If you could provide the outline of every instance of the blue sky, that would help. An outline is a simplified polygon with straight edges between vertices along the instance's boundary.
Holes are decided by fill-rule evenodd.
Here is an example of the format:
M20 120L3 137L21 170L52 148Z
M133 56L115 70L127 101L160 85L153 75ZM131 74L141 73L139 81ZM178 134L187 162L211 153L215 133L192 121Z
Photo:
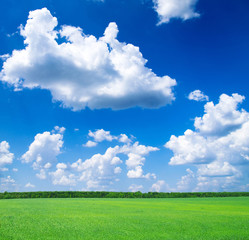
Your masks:
M0 104L1 108L0 123L0 191L77 190L150 191L249 191L249 107L248 103L249 51L249 3L245 0L234 1L194 0L189 1L177 0L125 0L121 1L109 0L74 0L20 1L13 0L0 3L0 53L1 57L0 88Z

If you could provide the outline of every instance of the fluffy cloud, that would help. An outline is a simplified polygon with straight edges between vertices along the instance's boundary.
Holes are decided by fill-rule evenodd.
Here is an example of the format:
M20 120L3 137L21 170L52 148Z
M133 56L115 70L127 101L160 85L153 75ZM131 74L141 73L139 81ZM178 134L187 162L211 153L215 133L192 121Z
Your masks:
M12 176L8 176L5 178L1 178L0 180L1 184L0 187L1 185L0 191L15 191L17 186L16 181L12 178L10 177Z
M58 128L56 127L52 132L48 132L40 133L35 136L34 141L30 144L29 149L26 153L23 154L21 158L23 162L28 163L34 162L33 163L33 168L36 169L40 169L40 173L36 176L42 179L46 178L45 170L51 168L52 164L50 164L57 161L56 157L61 153L61 149L63 145L63 133L65 130L65 128Z
M170 163L172 165L179 165L188 163L189 164L194 163L198 164L199 163L206 163L211 161L215 158L215 154L212 147L213 147L213 142L208 142L208 140L202 136L201 137L198 133L191 131L193 130L186 130L183 136L176 137L175 135L171 136L170 141L165 144L165 147L170 149L174 152L174 156L171 158Z
M79 181L86 183L86 189L102 190L106 190L108 186L114 183L117 179L117 175L121 173L123 169L118 165L122 164L122 160L119 158L122 156L128 157L125 162L128 171L126 177L131 178L155 179L156 175L152 173L144 174L143 169L144 164L146 159L145 158L149 153L154 151L158 151L159 149L154 147L141 145L137 142L133 143L125 134L121 134L118 136L113 136L107 131L102 129L95 132L89 131L90 135L98 142L106 140L111 141L115 139L120 142L125 144L121 145L117 145L114 147L109 147L104 154L95 154L90 158L84 161L80 159L70 165L71 171L74 171Z
M159 17L159 23L157 24L167 23L173 18L179 18L183 20L186 20L200 16L200 14L195 12L195 6L198 1L199 0L153 0L154 4L154 8L157 13Z
M195 173L190 169L188 169L190 168L186 169L187 174L181 177L181 178L177 183L177 191L185 191L183 192L189 191L193 191L194 187L196 186L196 182L197 182Z
M88 135L93 138L96 142L101 142L105 140L107 141L111 141L116 138L110 134L110 131L106 131L102 129L98 129L100 130L95 130L97 131L93 132L90 130Z
M240 172L228 162L222 162L216 161L209 164L200 166L198 170L198 175L206 177L224 177L229 176L240 175Z
M91 140L87 141L87 143L82 145L85 147L93 147L97 146L98 143L93 141L89 141Z
M241 128L242 124L248 121L249 115L246 111L242 109L241 111L237 110L238 108L238 104L242 103L245 97L238 94L232 94L232 97L225 94L222 94L219 99L219 103L215 105L213 102L209 102L204 106L205 114L201 117L196 117L194 125L197 130L203 135L215 135L226 134L236 129L237 128Z
M173 151L174 155L170 160L170 165L194 164L197 168L197 173L189 172L186 179L196 179L197 186L195 190L224 190L233 187L247 176L246 172L249 166L249 113L243 109L239 109L238 106L245 98L237 93L230 96L222 94L216 106L213 102L206 103L204 107L206 113L201 117L196 117L194 123L195 131L190 130L186 130L183 136L177 137L173 135L165 146ZM187 182L184 178L182 182Z
M8 142L4 141L3 140L0 144L0 167L1 167L7 164L11 164L12 163L14 158L14 154L9 151L9 149L10 147Z
M76 178L74 174L70 173L70 171L67 171L68 166L66 164L62 163L58 163L56 166L56 171L52 172L51 172L48 174L52 177L52 181L53 185L70 186L75 186L76 184Z
M134 192L141 191L143 188L143 186L141 185L132 184L129 188L129 191Z
M21 50L14 50L10 56L5 60L0 76L1 80L12 85L17 89L30 88L38 88L50 90L54 100L60 101L64 107L68 107L74 110L79 110L88 107L92 109L108 108L117 109L123 109L138 106L145 108L158 108L172 102L174 99L173 88L177 82L168 76L159 77L150 69L145 66L147 60L143 58L142 54L137 47L131 44L122 43L117 40L118 28L115 22L109 24L104 33L104 36L97 39L94 35L85 35L80 27L66 26L62 26L60 30L55 30L58 24L57 18L53 17L48 9L44 8L39 10L31 11L25 26L21 26L20 34L24 37L25 48Z
M127 154L128 158L125 163L128 169L129 170L127 174L128 178L144 178L148 179L151 178L155 179L156 175L153 173L149 173L145 175L144 176L142 167L144 164L145 160L145 156L154 151L158 151L159 149L155 147L140 145L138 141L133 144L127 144L123 146L120 150L120 153Z
M120 173L120 169L117 169L117 165L121 164L123 162L116 156L119 151L119 146L117 146L113 148L109 147L103 155L99 154L94 154L91 158L84 161L80 159L76 162L71 165L72 168L81 173L80 177L80 181L82 181L86 182L87 188L90 189L103 190L107 186L115 179L115 175Z
M155 192L169 192L170 190L170 188L168 184L163 180L158 180L157 182L153 184L150 190L150 191Z
M5 172L10 170L7 168L0 168L0 171Z
M191 92L188 97L189 100L200 101L209 101L209 97L199 90L194 90L196 91Z
M94 141L89 140L86 144L83 144L84 147L93 147L97 146L98 143L103 141L107 141L112 142L110 141L116 140L122 143L131 143L131 139L125 134L121 134L118 136L111 135L110 131L106 131L103 129L99 129L93 132L90 129L88 135L88 136L93 138Z
M35 185L34 185L29 182L25 185L25 188L35 188Z

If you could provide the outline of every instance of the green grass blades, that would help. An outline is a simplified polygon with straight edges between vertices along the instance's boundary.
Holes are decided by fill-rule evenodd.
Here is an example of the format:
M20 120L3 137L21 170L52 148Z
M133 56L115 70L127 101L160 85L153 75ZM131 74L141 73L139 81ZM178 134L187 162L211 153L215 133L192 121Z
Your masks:
M175 240L194 239L198 240L205 239L225 239L223 240L249 239L249 197L240 197L236 198L206 198L184 199L24 199L0 200L0 240L64 240L80 239L119 240L125 239L158 240L170 239Z

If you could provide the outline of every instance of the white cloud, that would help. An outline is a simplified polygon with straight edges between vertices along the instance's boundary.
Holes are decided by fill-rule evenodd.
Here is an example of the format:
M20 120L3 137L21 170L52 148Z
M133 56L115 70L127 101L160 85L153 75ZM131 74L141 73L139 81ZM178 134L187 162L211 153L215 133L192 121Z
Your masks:
M35 188L35 185L34 185L29 182L25 185L25 188Z
M110 131L106 131L103 129L99 129L93 132L90 129L88 135L88 136L93 138L95 140L93 141L89 141L85 144L83 146L89 147L96 146L98 142L107 141L112 142L110 141L116 140L122 143L130 143L133 141L125 134L121 134L117 136L111 135Z
M48 169L52 167L52 164L49 162L45 164L44 167L46 169Z
M115 156L118 154L119 150L119 146L117 146L113 148L109 147L103 155L99 154L97 154L93 155L90 159L85 160L84 162L80 159L76 162L71 165L71 168L81 173L80 177L80 181L82 181L86 182L87 188L90 189L102 190L111 183L114 179L116 174L119 174L122 170L116 166L121 163L123 162L117 157Z
M238 106L245 98L245 97L238 94L232 94L232 97L225 94L222 94L219 99L219 103L215 105L213 102L209 102L204 106L205 114L201 117L196 117L194 125L197 130L201 132L201 134L215 135L224 134L237 128L240 128L243 123L247 122L249 118L249 113L244 110L237 110Z
M46 179L47 176L46 173L45 169L40 169L40 172L36 174L36 177L43 180Z
M7 178L1 178L1 183L4 184L10 183L14 184L15 182L15 180L10 177L12 176L7 176Z
M40 173L36 174L37 177L41 179L45 179L46 178L46 174L45 170L51 168L53 163L57 161L57 156L61 153L61 149L63 145L63 132L66 130L63 128L57 128L51 132L46 132L37 134L34 139L34 141L30 144L29 149L26 153L23 154L21 158L23 162L28 163L33 162L33 168L36 169L40 170Z
M130 191L133 192L141 191L143 188L143 186L141 185L132 184L129 188Z
M131 142L131 138L130 140L126 134L120 134L119 138L118 139L119 142L126 143L130 143Z
M13 168L12 171L14 172L18 172L18 169L17 168Z
M17 186L16 181L12 178L10 177L12 176L7 176L6 178L2 178L0 179L1 185L0 191L15 191Z
M195 187L196 183L197 182L195 173L190 169L188 169L190 168L186 169L187 174L181 177L181 178L177 183L177 191L182 191L186 192L186 191L190 192L193 191L194 187Z
M128 169L129 170L127 174L128 178L147 178L147 179L151 178L155 179L156 175L153 173L149 173L145 175L144 176L142 166L144 165L145 159L144 155L145 156L154 151L158 151L159 149L155 147L141 145L137 142L136 141L133 145L129 144L125 145L120 149L120 153L127 154L128 158L125 163Z
M0 168L0 171L5 172L10 170L7 168Z
M158 180L157 182L153 184L150 190L150 191L155 192L167 192L171 191L171 190L168 184L163 180Z
M170 159L170 165L176 165L196 163L196 164L201 163L206 163L211 161L215 158L215 154L213 150L213 142L209 142L206 138L191 130L186 130L183 136L181 136L177 137L173 135L171 136L170 141L165 144L165 147L170 149L174 152L174 156Z
M10 147L8 142L4 141L3 140L0 144L0 167L5 165L8 164L12 164L14 158L14 154L9 151L9 149Z
M209 164L203 165L200 166L198 170L198 175L206 177L224 177L229 176L240 175L240 172L228 162L222 162L216 161Z
M116 167L114 170L115 175L116 174L120 174L122 171L123 170L119 167Z
M63 163L58 163L56 166L56 171L52 172L51 172L48 174L52 177L52 181L53 185L70 186L75 186L76 184L76 179L75 175L67 171L67 165Z
M40 133L35 136L34 141L30 144L29 149L27 152L22 155L22 158L23 162L28 163L35 161L35 166L37 167L41 166L42 167L47 166L48 163L53 162L56 160L56 156L60 154L61 153L61 149L63 145L63 136L61 133L57 133L43 132L45 133Z
M110 131L106 131L103 129L98 129L100 130L95 130L97 131L93 132L90 130L88 136L92 137L97 142L101 142L105 140L107 141L111 141L117 138L113 136L110 133Z
M63 127L55 126L53 132L52 130L53 134L55 132L59 132L57 133L63 134L64 133L66 129Z
M82 145L85 147L90 147L88 148L93 147L97 146L98 143L90 140L88 141L87 142L87 143Z
M159 21L158 25L162 24L163 23L167 23L173 18L179 18L185 21L192 18L199 17L200 15L199 13L195 12L195 6L198 1L199 0L153 0L154 6L154 8L157 13L159 17Z
M190 100L199 101L209 101L209 97L199 90L196 90L192 92L188 95L188 99Z
M106 190L109 185L113 184L117 179L117 174L120 174L122 170L121 166L117 166L123 163L119 156L121 155L128 157L125 162L128 170L127 174L128 178L132 178L155 179L157 176L153 173L148 173L144 174L142 167L144 166L145 160L145 156L154 151L158 151L159 149L154 147L141 145L137 142L132 144L128 137L123 134L116 136L112 136L109 131L100 130L93 132L89 131L90 135L94 140L99 142L108 139L111 141L114 139L122 143L124 142L127 144L120 145L113 147L109 147L104 154L95 154L90 158L84 161L80 159L70 165L71 170L79 173L75 176L82 182L86 183L86 189L102 190ZM124 141L120 141L120 138L124 138Z
M68 166L64 163L58 163L56 166L57 169L66 169L67 167Z
M25 48L22 50L14 50L4 63L0 76L1 80L12 85L17 89L29 88L31 89L36 87L50 90L54 100L60 101L64 107L68 107L74 110L80 110L86 107L93 109L107 108L118 109L124 109L136 106L144 108L158 108L170 103L175 99L172 90L177 82L168 76L159 77L150 69L145 66L147 60L143 58L142 54L137 47L131 44L122 43L117 40L118 28L116 23L110 23L106 29L103 37L97 39L96 36L84 34L82 29L78 27L68 26L63 26L58 31L54 29L58 26L57 18L53 17L47 9L44 8L29 12L29 17L25 26L21 28L21 34L24 38ZM57 40L63 43L58 44Z
M173 151L174 155L170 160L170 165L194 164L197 168L197 172L193 178L193 174L189 174L187 179L191 178L196 180L197 185L195 190L211 190L215 191L234 188L236 189L236 185L246 177L249 164L249 113L242 109L238 109L238 104L244 100L244 97L237 94L228 95L222 94L216 106L213 102L206 103L204 108L206 113L201 117L196 117L194 124L196 131L186 130L183 136L172 136L165 146Z

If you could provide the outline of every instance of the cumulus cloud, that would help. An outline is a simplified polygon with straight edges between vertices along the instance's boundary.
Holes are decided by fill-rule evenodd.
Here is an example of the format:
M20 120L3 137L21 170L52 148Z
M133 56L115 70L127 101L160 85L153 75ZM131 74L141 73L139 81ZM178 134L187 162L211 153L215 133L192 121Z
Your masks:
M241 179L246 177L246 170L249 164L249 113L243 109L239 109L238 105L246 98L238 94L233 94L230 96L222 94L217 104L210 102L205 104L204 108L205 114L201 117L196 117L194 123L195 131L189 130L189 129L185 131L184 135L177 137L173 135L165 145L165 147L171 149L175 155L170 160L170 164L173 165L194 164L197 168L197 173L195 174L189 172L188 177L196 178L197 182L197 186L196 190L214 189L217 190L227 189L237 183Z
M232 97L225 94L222 94L219 99L219 103L215 105L213 102L208 102L204 107L205 114L201 117L196 117L194 125L197 130L201 132L201 134L209 135L213 135L226 134L236 129L241 127L244 123L248 121L249 115L246 111L242 109L241 111L237 110L240 103L242 103L245 97L238 94L232 94Z
M0 190L3 191L13 191L15 190L17 186L16 181L10 176L5 177L7 178L1 178L0 180L1 184L0 186L1 186Z
M117 165L121 164L122 163L121 159L116 156L118 154L119 150L119 146L117 146L113 148L109 147L103 155L101 154L96 154L91 157L91 158L84 161L80 159L72 164L71 167L75 170L81 173L80 177L80 181L82 181L86 182L87 188L90 189L103 190L107 186L115 179L115 175L120 173L121 172L119 168L117 170Z
M137 192L142 190L143 188L143 186L142 185L132 184L133 185L129 186L129 191L133 192Z
M76 178L74 174L73 174L69 171L67 171L68 167L65 163L58 163L56 166L56 171L52 172L51 172L48 174L52 177L52 181L53 185L70 186L75 186L76 184Z
M154 6L154 8L157 13L159 17L159 21L158 25L162 24L163 23L167 23L173 18L179 18L185 21L192 18L199 17L200 15L199 13L195 12L195 6L198 1L199 0L153 0Z
M124 143L130 143L131 142L131 138L130 140L129 137L125 134L120 134L119 138L118 136L118 141Z
M150 191L155 192L167 192L171 191L171 190L168 184L163 180L158 180L157 182L153 184L150 190Z
M40 170L40 173L36 176L42 179L46 179L46 175L45 170L51 168L52 164L53 163L57 161L57 156L61 153L61 149L63 145L63 133L65 130L65 128L60 128L56 127L52 132L48 132L40 133L36 135L33 142L31 143L27 152L23 154L21 158L24 163L29 163L33 162L33 168L36 169Z
M105 140L107 141L111 141L117 137L112 136L110 133L110 131L106 131L103 129L98 129L100 130L95 130L97 131L93 132L90 130L88 136L92 137L96 142L101 142Z
M148 179L153 178L154 180L157 176L153 173L149 173L145 175L144 176L142 167L144 164L145 160L145 156L149 154L151 152L158 151L159 149L155 147L140 145L138 141L133 144L127 144L121 147L120 153L127 154L128 158L125 163L128 169L128 173L127 174L128 178L144 178Z
M203 92L199 90L196 90L192 92L188 95L188 99L190 100L199 101L209 101L209 97L203 93Z
M35 188L35 185L34 185L29 182L25 185L25 188Z
M12 164L14 158L14 154L9 151L10 147L8 142L4 141L3 140L0 144L0 167L2 167L7 164Z
M59 29L55 30L58 24L57 19L51 15L48 9L44 8L30 12L26 25L21 27L20 33L24 40L25 48L21 50L14 50L10 56L5 60L0 76L2 81L14 86L18 90L25 88L31 89L36 88L46 89L50 91L54 100L61 102L63 106L76 110L80 110L86 107L93 109L109 108L116 109L124 109L137 106L144 108L158 108L170 103L174 100L174 95L171 89L176 85L176 81L168 76L159 77L150 69L145 66L147 61L142 55L138 47L131 44L122 43L117 40L118 29L117 24L113 22L109 24L104 33L103 37L97 38L95 36L85 34L81 28L70 26L63 26Z
M188 191L190 191L188 192L193 191L194 187L196 186L196 182L197 182L195 173L190 169L188 169L190 168L186 169L187 174L181 177L181 178L177 183L177 191L184 191L184 192Z
M123 161L119 158L123 156L128 157L125 161L127 168L127 177L132 178L155 179L156 175L153 173L144 173L143 168L146 159L145 158L149 153L154 151L158 151L159 149L154 147L141 145L139 142L132 143L132 141L125 134L121 134L117 136L112 136L109 131L100 130L102 131L89 132L92 137L98 142L106 140L112 141L114 139L124 144L113 147L109 147L104 154L95 154L90 158L84 161L80 159L70 165L71 170L77 173L78 179L86 184L86 189L103 190L107 189L108 186L114 183L117 179L117 175L121 173L122 169L120 165ZM122 138L122 141L119 139Z
M130 143L133 141L125 134L121 134L118 136L111 135L110 131L106 131L103 129L99 129L93 132L90 129L88 135L88 136L92 138L93 138L94 141L89 140L86 144L83 144L84 147L93 147L97 146L98 143L103 141L107 141L112 142L110 141L116 140L122 143Z
M46 179L47 177L45 169L40 169L40 172L36 174L36 177L42 180Z
M0 168L0 171L5 172L10 170L7 168Z
M82 145L85 147L90 147L88 148L93 147L97 146L98 143L90 140L88 141L87 142L87 143Z

